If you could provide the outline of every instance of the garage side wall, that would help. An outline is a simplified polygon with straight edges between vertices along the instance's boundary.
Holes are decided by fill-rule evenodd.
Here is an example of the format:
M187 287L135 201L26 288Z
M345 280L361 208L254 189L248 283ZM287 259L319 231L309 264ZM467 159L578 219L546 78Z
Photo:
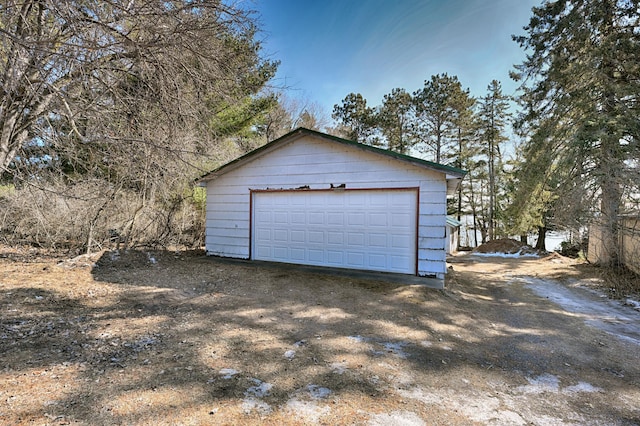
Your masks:
M255 159L207 183L206 249L208 254L229 257L246 259L250 257L250 190L281 189L294 189L305 187L312 189L329 189L331 185L338 186L343 184L349 189L412 188L419 187L418 240L418 274L444 279L445 270L446 179L444 174L346 145L306 136Z

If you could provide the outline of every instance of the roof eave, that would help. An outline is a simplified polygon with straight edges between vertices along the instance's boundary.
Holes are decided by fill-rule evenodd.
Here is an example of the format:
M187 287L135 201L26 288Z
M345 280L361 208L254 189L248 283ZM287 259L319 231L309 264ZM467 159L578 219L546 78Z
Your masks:
M467 172L461 169L424 160L391 151L352 141L305 128L297 128L291 132L250 152L239 157L198 178L195 182L202 185L209 181L213 180L230 171L242 166L242 165L278 148L283 144L290 143L306 135L310 135L324 139L382 155L412 164L420 167L439 172L445 173L447 180L460 180L465 176Z

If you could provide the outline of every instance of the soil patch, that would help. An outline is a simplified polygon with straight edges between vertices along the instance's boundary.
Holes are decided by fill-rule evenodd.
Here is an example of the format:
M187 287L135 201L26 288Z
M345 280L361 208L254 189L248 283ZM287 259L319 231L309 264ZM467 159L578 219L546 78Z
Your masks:
M251 263L226 262L194 252L102 252L98 257L83 257L65 261L58 258L24 259L12 257L6 247L0 255L0 423L16 425L208 424L367 425L400 424L502 425L597 424L631 425L640 423L640 372L636 344L587 323L583 314L575 314L532 290L528 276L570 287L597 279L585 267L565 259L526 258L512 259L461 256L452 259L446 290L310 272L284 266L264 268Z
M508 254L538 254L538 251L526 244L512 239L498 239L496 240L492 240L477 247L472 251L475 253L485 253Z

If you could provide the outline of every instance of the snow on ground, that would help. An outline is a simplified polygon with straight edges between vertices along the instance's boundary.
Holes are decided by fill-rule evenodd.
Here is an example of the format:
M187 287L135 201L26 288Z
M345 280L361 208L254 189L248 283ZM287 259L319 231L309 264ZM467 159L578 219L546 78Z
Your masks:
M388 342L377 339L366 337L359 335L346 337L356 343L368 343L372 345L371 353L377 356L380 356L388 354L392 354L400 358L407 358L408 354L402 349L410 344L404 341L396 342ZM377 347L381 348L378 350L374 349Z
M546 373L536 377L531 378L529 377L526 378L529 383L528 385L518 387L517 390L524 393L531 394L540 394L546 392L570 394L581 393L586 393L601 392L602 389L585 382L579 382L575 385L567 386L561 389L559 377L548 373Z
M258 379L252 378L251 380L254 384L254 386L250 386L244 393L245 398L243 400L242 408L245 413L249 413L254 410L258 411L261 415L269 414L272 410L271 406L261 399L269 395L273 385L262 381Z
M305 388L297 390L286 404L286 410L290 412L296 417L308 423L317 423L320 417L329 413L331 409L321 402L329 397L332 392L330 389L313 384L309 384Z
M231 368L224 368L219 371L219 374L223 375L222 376L222 378L228 380L239 373L240 372L236 370Z
M616 336L624 340L640 345L640 312L634 308L624 305L629 305L628 301L623 305L618 301L608 299L606 296L591 290L575 286L570 288L554 281L531 277L522 277L514 279L525 283L527 287L534 291L538 296L545 297L569 311L582 317L586 323Z
M422 426L426 424L417 414L409 411L393 411L395 412L388 413L376 414L372 415L368 423L369 426L386 426L390 425L413 426Z
M488 257L514 258L529 257L533 258L537 258L540 256L536 253L524 253L520 251L516 253L503 253L499 252L487 253L476 253L476 252L469 254L469 256Z
M630 298L627 298L624 305L632 307L635 310L640 311L640 302Z

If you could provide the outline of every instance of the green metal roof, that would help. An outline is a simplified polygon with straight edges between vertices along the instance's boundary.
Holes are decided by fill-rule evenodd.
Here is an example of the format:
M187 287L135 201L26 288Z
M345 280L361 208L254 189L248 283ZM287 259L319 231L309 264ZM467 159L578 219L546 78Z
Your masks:
M212 171L205 174L196 180L196 182L205 182L213 179L233 169L250 160L261 153L275 149L280 145L303 136L308 135L351 146L367 151L386 156L402 161L408 162L422 167L452 175L456 178L462 178L467 172L461 169L421 159L392 151L371 146L324 133L304 128L298 128L285 135L225 164Z

